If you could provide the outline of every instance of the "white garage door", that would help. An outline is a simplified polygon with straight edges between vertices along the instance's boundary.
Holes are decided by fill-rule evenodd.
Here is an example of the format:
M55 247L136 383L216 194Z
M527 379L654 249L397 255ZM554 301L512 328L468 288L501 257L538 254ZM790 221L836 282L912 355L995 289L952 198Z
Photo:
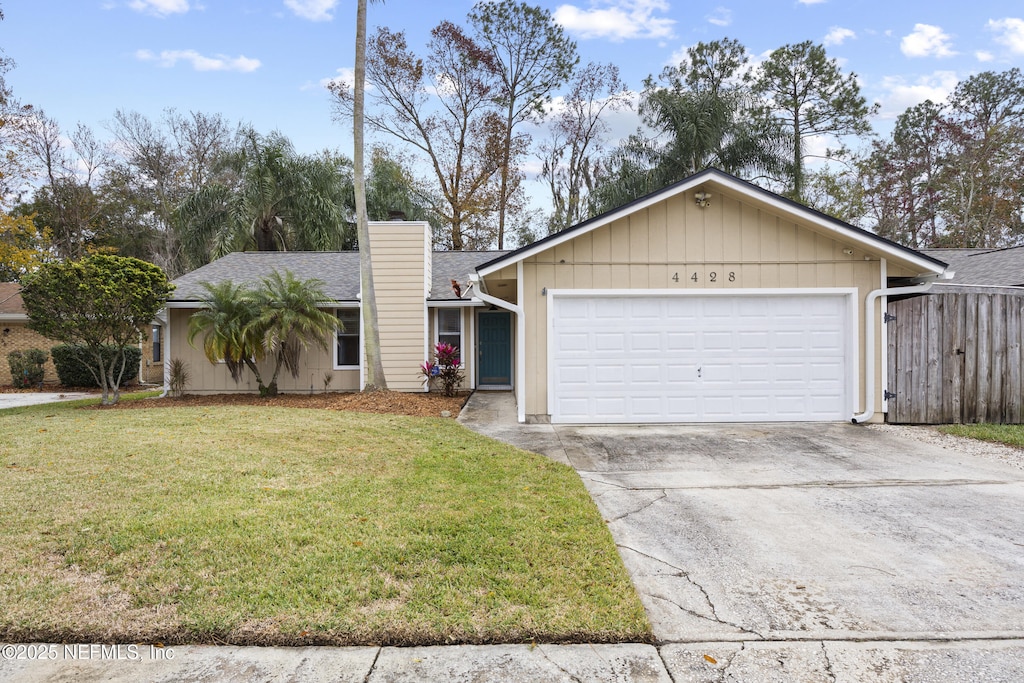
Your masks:
M849 419L848 297L844 295L785 295L739 296L553 296L550 340L551 382L549 392L552 421L564 423L743 422L772 421L831 421Z

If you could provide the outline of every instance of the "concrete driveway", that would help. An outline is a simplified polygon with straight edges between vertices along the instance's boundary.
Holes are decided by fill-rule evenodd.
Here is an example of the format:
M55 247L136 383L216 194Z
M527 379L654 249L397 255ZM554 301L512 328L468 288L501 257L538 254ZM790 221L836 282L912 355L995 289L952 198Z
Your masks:
M894 651L914 660L938 657L940 667L923 668L939 680L968 680L983 670L991 681L1024 679L1024 472L1012 466L847 424L719 425L616 427L511 426L507 420L491 419L489 434L568 462L579 472L609 527L646 608L669 670L681 670L700 653L730 661L742 650L751 662L760 656L778 669L779 656L815 661L803 669L833 679L845 656L862 672L875 660L884 671L898 671ZM935 653L936 644L957 655Z
M8 408L22 407L41 404L69 401L98 396L98 394L79 392L67 392L63 393L55 392L14 392L12 393L0 393L0 410Z

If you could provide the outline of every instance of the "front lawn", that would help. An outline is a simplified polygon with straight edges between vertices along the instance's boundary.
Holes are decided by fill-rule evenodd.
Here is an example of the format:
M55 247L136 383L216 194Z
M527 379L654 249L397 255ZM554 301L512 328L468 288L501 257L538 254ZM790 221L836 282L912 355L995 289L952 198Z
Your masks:
M958 424L940 426L938 431L953 435L1000 443L1024 449L1024 425L1004 424Z
M449 420L305 409L228 406L85 411L64 404L0 411L0 641L217 642L260 644L409 644L547 641L650 641L650 627L608 532L580 480L571 469L478 435Z

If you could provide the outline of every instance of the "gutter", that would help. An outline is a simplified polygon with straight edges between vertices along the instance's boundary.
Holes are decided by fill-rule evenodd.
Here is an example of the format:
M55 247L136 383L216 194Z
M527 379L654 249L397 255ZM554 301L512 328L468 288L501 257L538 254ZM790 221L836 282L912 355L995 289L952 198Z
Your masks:
M852 424L862 423L871 419L874 415L876 383L875 360L876 355L875 322L874 306L877 299L882 296L915 294L928 292L933 285L933 281L929 281L923 284L906 287L880 288L872 291L865 297L865 369L867 370L865 380L865 411L852 417Z

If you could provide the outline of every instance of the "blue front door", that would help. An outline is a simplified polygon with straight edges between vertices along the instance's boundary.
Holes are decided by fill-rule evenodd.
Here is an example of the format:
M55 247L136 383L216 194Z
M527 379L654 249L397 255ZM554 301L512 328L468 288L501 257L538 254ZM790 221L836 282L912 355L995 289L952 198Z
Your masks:
M483 311L478 314L478 386L511 386L512 349L511 334L511 314L506 311Z

